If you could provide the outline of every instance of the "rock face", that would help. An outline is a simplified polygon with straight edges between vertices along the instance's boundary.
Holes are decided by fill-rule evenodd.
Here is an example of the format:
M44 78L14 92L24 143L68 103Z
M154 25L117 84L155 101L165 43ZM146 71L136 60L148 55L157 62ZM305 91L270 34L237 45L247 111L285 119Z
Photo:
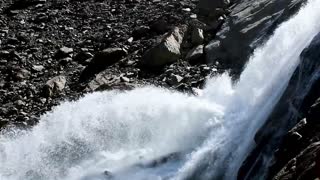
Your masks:
M286 180L307 179L318 179L320 176L320 142L316 142L318 143L314 143L309 146L302 152L296 157L288 162L288 164L272 179L275 180L281 180L286 179Z
M180 47L184 37L185 31L186 33L187 28L186 26L183 26L179 27L175 27L172 32L171 32L164 37L161 42L154 47L148 50L144 55L141 62L143 66L154 68L158 68L171 63L176 62L179 58L181 54L180 51Z
M277 25L285 20L297 11L301 5L306 0L244 0L240 2L235 2L235 4L232 8L229 16L225 21L222 27L218 32L215 39L206 46L206 61L209 63L213 63L217 60L227 68L233 69L237 75L240 73L249 56L255 48L269 36L273 31ZM212 4L217 1L204 0L203 3L207 2ZM220 46L212 46L218 42L219 41Z
M294 98L294 106L297 106L297 110L300 115L299 118L306 117L299 122L296 126L287 133L283 140L274 157L275 163L271 166L269 176L270 178L279 179L285 177L288 179L315 179L315 177L320 177L319 161L320 159L319 152L320 152L318 143L320 139L320 123L319 119L320 111L320 99L315 100L320 97L320 72L319 68L320 64L318 60L320 57L320 33L314 39L309 47L305 49L301 56L304 63L299 68L305 70L300 72L301 84L297 90L301 93ZM296 167L293 167L291 163L296 161ZM285 169L290 169L289 168L293 170L289 172ZM309 78L309 82L305 80ZM301 105L299 106L299 101Z
M320 83L319 79L320 75L320 63L318 60L320 57L320 32L313 40L309 46L301 53L301 62L290 81L288 87L278 103L266 124L260 129L256 135L255 139L257 146L251 153L243 165L239 173L239 179L243 179L246 177L254 177L267 170L265 166L272 162L276 162L270 169L268 176L271 177L279 172L283 166L292 158L299 154L303 149L298 150L299 144L301 137L300 130L297 134L294 130L286 135L291 138L285 144L290 141L297 142L286 147L287 149L282 152L278 152L274 159L267 163L266 160L273 156L276 148L279 147L284 135L303 117L305 117L308 112L309 108L316 100L320 95ZM311 143L307 139L307 145L303 147L305 148ZM315 117L316 113L315 112L310 116Z

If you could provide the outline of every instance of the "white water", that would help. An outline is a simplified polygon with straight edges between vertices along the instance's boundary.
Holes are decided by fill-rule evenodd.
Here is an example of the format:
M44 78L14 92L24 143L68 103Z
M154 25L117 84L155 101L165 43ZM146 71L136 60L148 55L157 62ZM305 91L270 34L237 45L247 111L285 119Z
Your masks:
M152 180L171 179L178 180L192 177L196 173L197 179L221 178L230 179L235 179L237 171L253 144L253 137L257 130L264 122L286 87L291 76L299 61L298 57L301 52L310 42L320 29L320 0L309 0L308 4L295 16L281 25L267 43L255 51L241 77L238 83L233 86L229 76L225 74L210 80L202 95L198 97L194 97L179 93L151 87L143 88L124 93L113 92L95 93L88 95L76 102L67 102L57 107L51 112L43 116L39 124L28 132L12 131L3 134L0 139L0 180L33 180L37 179L50 180L60 179L67 180L101 180L109 178L102 173L107 170L113 174L115 180ZM147 165L154 160L175 152L179 153L179 157L154 167Z

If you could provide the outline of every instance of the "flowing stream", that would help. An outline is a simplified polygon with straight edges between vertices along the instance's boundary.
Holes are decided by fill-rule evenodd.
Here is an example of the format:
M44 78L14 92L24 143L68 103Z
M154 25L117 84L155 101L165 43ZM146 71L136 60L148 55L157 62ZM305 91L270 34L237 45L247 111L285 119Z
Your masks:
M0 180L136 180L175 180L194 179L198 180L217 179L236 179L238 169L254 145L253 139L256 132L266 120L285 89L294 71L299 63L299 55L312 39L320 30L320 0L310 0L299 12L289 20L279 26L269 40L254 52L241 76L237 83L233 84L231 78L226 74L210 79L202 93L197 97L154 87L148 87L140 88L127 92L112 91L89 94L77 101L63 103L52 111L42 116L39 124L30 130L24 131L11 129L3 132L0 137Z

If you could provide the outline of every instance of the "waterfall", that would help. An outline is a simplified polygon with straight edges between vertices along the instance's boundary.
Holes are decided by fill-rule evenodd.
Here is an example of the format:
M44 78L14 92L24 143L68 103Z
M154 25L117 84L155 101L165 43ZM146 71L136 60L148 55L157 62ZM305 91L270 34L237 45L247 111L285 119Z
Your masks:
M237 83L233 84L231 78L226 74L210 79L207 84L201 96L196 97L155 87L145 87L126 92L112 91L89 94L77 101L63 103L41 117L40 123L30 130L24 131L13 129L4 130L0 137L0 180L7 180L104 180L108 179L119 180L154 180L170 179L174 180L191 179L236 179L237 171L254 144L253 136L265 121L284 91L292 74L299 62L299 55L312 39L320 31L320 0L310 0L293 18L279 26L269 40L254 52L241 76Z

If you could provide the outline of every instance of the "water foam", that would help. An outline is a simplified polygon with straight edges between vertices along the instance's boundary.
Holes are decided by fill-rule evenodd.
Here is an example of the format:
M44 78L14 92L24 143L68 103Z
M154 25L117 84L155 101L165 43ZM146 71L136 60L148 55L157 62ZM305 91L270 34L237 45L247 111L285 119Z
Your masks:
M195 177L199 179L209 179L216 178L235 179L237 171L253 144L253 138L258 128L262 125L283 92L294 70L299 62L299 54L310 42L320 29L320 0L309 0L308 4L291 19L281 25L267 43L255 51L237 84L233 85L230 77L226 74L214 78L208 81L202 96L196 97L153 87L146 87L123 93L115 91L90 94L75 102L68 102L64 103L42 117L40 123L31 130L22 132L17 130L2 134L0 141L0 179L8 180L33 179L66 179L97 180L108 179L109 173L102 173L107 170L116 179L185 179ZM173 153L179 153L178 158L154 165L150 162Z

